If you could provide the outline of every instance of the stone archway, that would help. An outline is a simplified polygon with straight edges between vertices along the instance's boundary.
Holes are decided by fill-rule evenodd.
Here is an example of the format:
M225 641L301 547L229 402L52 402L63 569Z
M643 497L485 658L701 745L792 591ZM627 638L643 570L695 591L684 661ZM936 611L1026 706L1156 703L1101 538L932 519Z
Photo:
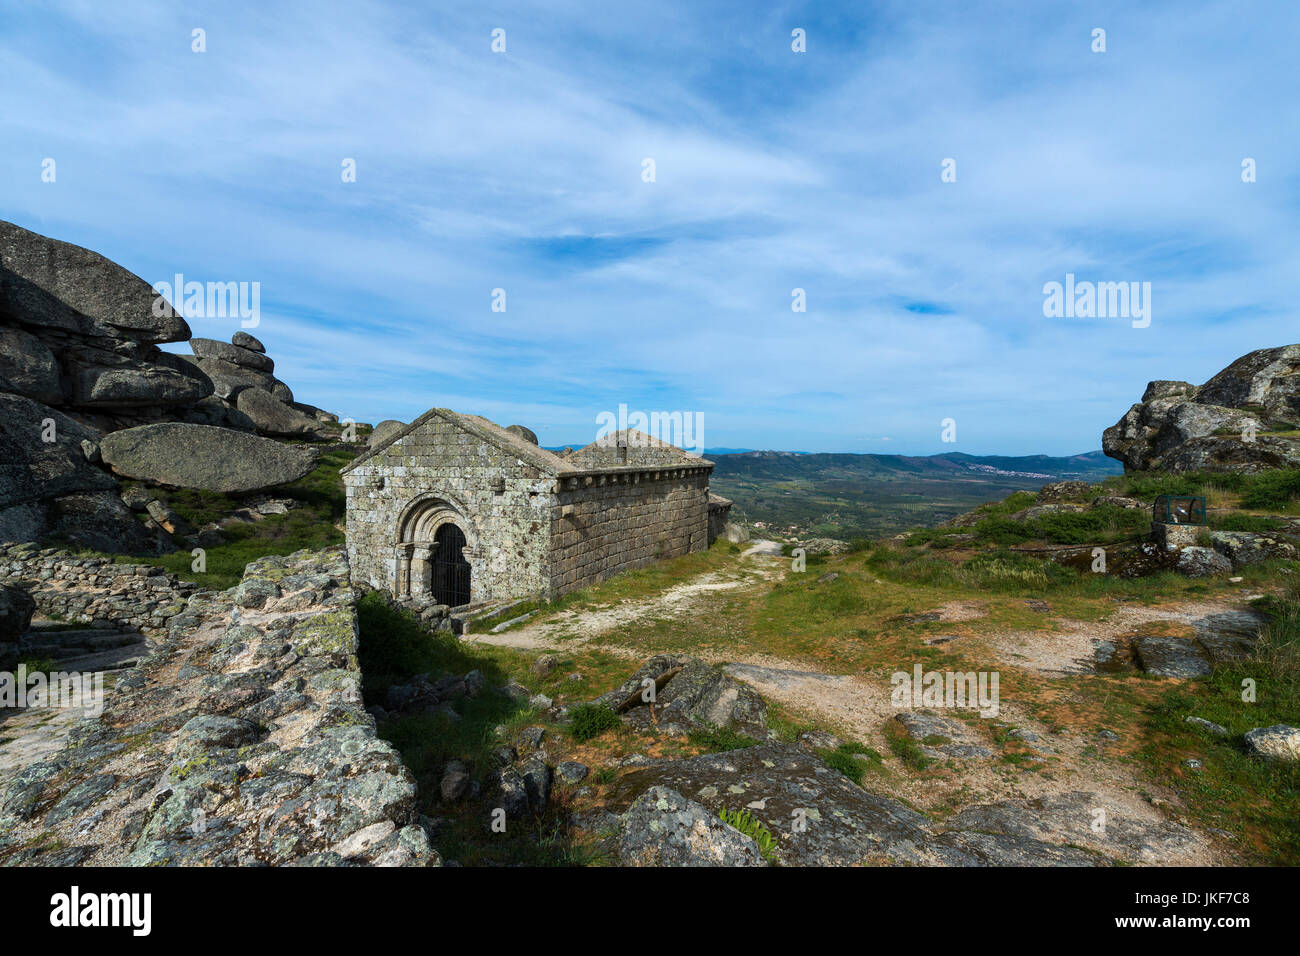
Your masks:
M401 599L449 604L454 606L471 602L475 582L473 568L477 554L477 537L473 524L457 503L435 495L422 495L409 504L400 519L395 547L395 572L394 595Z

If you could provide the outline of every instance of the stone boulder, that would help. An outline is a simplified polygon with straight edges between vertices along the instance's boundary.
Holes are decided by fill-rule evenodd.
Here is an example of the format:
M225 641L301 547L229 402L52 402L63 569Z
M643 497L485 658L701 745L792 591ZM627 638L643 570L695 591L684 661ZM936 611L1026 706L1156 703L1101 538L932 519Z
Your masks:
M0 391L12 392L52 405L63 404L64 394L61 373L56 357L37 336L16 328L0 328Z
M1232 564L1230 560L1212 548L1197 546L1189 546L1176 549L1175 570L1190 577L1199 577L1232 572Z
M847 553L851 547L850 543L839 539L827 538L812 538L803 541L799 541L797 546L801 548L809 555L835 555Z
M101 325L142 343L183 342L191 337L188 324L158 296L149 283L101 255L84 248L37 234L8 222L0 221L0 318L7 317L28 326L44 326L86 334Z
M510 425L504 430L517 436L534 445L538 445L539 441L537 435L530 429L525 426L519 425Z
M102 458L118 474L163 485L190 488L230 494L247 493L295 481L311 471L318 456L314 449L284 445L273 440L218 427L179 423L161 423L121 430L105 436L100 446Z
M194 355L200 358L222 360L241 367L267 372L273 372L275 362L262 352L248 349L238 345L205 338L196 338L190 340L189 344Z
M762 866L764 861L755 841L722 821L717 813L667 787L652 786L619 817L620 831L618 850L620 864L631 866Z
M225 401L232 402L241 390L249 388L255 388L271 393L277 380L271 373L243 367L219 358L201 358L197 356L181 354L176 357L194 365L213 383L215 395Z
M680 735L695 730L725 729L737 732L761 741L767 737L766 704L753 688L735 679L718 666L709 664L696 658L677 655L657 655L650 659L620 686L591 703L622 710L625 722L634 727L648 729L652 727L659 733ZM641 700L642 693L648 689L650 682L656 686L653 715L650 705Z
M375 425L368 440L368 447L373 449L407 426L398 420L384 420Z
M257 432L257 425L248 415L213 395L203 399L175 413L175 420L187 423L215 426L249 432Z
M1291 543L1269 535L1243 532L1216 531L1211 533L1212 547L1230 561L1233 566L1241 566L1260 563L1271 558L1295 559L1297 549Z
M1089 482L1076 480L1065 480L1049 483L1043 486L1038 493L1037 502L1043 504L1082 500L1091 496L1094 492L1094 488Z
M314 417L307 415L290 405L259 389L246 389L238 393L236 401L237 411L251 420L259 433L271 436L317 438L320 433L320 425Z
M163 363L126 360L112 364L84 364L77 366L70 383L70 405L91 408L128 408L164 405L187 405L212 395L214 388L213 383L205 378L183 372Z
M1269 431L1287 431L1300 425L1300 344L1254 351L1238 359L1198 388L1185 382L1151 381L1141 400L1103 434L1103 453L1124 463L1126 471L1162 468L1173 471L1256 471L1300 464L1300 441L1288 437L1262 434Z
M1286 725L1279 724L1270 727L1252 729L1244 735L1245 742L1250 752L1266 759L1284 762L1294 762L1300 760L1300 729Z
M1292 423L1300 422L1300 366L1300 344L1258 350L1241 357L1207 381L1197 392L1197 402L1237 408L1256 405L1269 417Z
M750 540L750 535L748 529L743 525L733 522L727 522L724 527L722 533L722 537L729 542L737 544L746 542Z
M234 333L231 340L232 344L251 351L264 354L266 349L262 342L250 334L241 330Z
M774 835L778 862L788 865L855 865L872 858L916 865L933 861L925 846L930 838L925 817L893 799L869 793L823 763L820 758L793 744L768 744L762 746L660 763L622 775L607 792L606 805L616 811L633 805L638 798L659 786L716 812L747 809Z
M88 461L81 442L98 443L100 434L54 409L27 398L0 392L0 540L29 541L59 534L75 544L100 550L121 551L154 550L157 542L122 503L113 478Z
M1251 474L1274 469L1300 466L1300 441L1291 438L1260 435L1252 442L1246 442L1234 437L1218 436L1194 439L1170 451L1160 462L1161 467L1175 472L1198 471L1230 471Z

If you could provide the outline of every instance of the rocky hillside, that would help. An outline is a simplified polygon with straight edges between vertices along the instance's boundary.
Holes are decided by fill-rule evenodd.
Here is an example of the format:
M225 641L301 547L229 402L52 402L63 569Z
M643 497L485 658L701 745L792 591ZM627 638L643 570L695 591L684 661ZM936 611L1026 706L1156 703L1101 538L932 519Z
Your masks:
M1300 465L1300 344L1254 351L1241 357L1200 386L1185 382L1160 380L1150 382L1140 401L1102 435L1105 454L1122 462L1127 471L1165 470L1175 472L1198 471L1251 472Z
M0 865L285 865L435 865L440 862L417 812L417 785L394 748L379 738L361 700L356 611L345 554L335 549L266 559L251 564L237 589L192 593L182 611L172 616L151 654L117 680L101 714L77 722L63 748L0 781Z
M274 363L259 340L239 330L230 343L192 337L188 323L141 278L92 251L0 221L0 540L33 541L51 537L100 551L138 553L166 550L171 545L154 515L141 518L120 498L119 476L154 484L224 493L247 493L298 479L312 470L316 456L310 448L285 445L280 438L320 442L338 432L336 416L297 402L288 386L274 376ZM163 352L159 344L189 342L193 355Z

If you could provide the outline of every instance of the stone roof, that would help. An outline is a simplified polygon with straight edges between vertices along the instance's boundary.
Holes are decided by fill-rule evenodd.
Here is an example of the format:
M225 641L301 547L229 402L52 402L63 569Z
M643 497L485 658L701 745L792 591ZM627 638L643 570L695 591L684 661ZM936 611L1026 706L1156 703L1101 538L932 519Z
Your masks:
M615 433L562 457L542 448L480 416L461 414L445 408L432 408L355 459L340 471L346 474L401 439L434 419L445 421L506 452L546 473L559 477L569 477L601 472L681 467L713 467L713 463L644 434L630 430Z
M703 465L712 467L713 463L671 444L660 441L638 430L628 429L610 434L563 457L565 462L585 470L612 468L645 467L699 467Z

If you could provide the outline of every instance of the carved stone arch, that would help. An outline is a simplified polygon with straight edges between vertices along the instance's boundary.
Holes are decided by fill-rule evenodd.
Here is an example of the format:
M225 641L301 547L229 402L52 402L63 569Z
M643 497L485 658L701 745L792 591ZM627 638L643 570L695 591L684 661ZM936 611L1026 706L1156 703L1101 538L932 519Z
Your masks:
M449 535L439 535L439 529L453 524L461 533L465 542L449 560L465 561L466 590L472 589L477 577L473 572L478 554L478 531L463 505L451 496L436 492L427 492L416 497L404 508L397 524L394 544L396 563L395 595L400 598L420 600L435 597L432 588L435 560Z

